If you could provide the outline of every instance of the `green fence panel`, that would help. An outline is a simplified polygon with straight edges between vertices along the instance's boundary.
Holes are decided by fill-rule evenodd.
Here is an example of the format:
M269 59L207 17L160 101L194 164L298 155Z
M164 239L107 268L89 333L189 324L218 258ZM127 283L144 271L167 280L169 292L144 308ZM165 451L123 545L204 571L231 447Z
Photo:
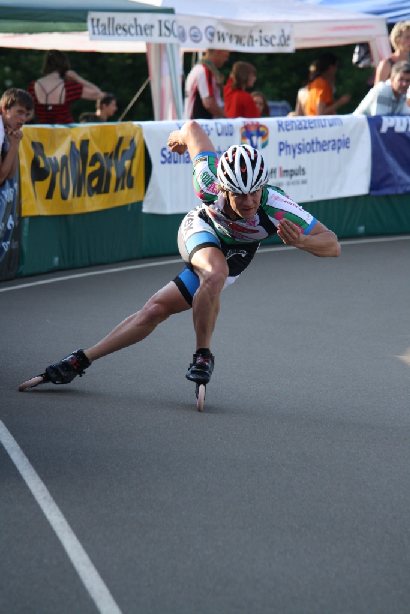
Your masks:
M77 268L149 257L177 255L177 231L184 214L172 215L143 214L141 202L125 206L81 215L22 218L19 277L59 270ZM410 233L410 194L389 196L361 196L306 203L305 208L342 238ZM280 244L280 240L275 236L263 244Z
M142 257L142 219L141 202L130 205L86 214L62 216L40 216L23 218L19 275L30 275L48 271L81 267Z

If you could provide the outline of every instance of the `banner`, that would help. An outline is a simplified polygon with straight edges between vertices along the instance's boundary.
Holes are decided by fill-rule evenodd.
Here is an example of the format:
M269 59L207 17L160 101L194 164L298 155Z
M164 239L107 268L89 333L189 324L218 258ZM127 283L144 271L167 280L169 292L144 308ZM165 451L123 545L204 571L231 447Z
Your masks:
M246 25L225 20L202 17L199 21L193 16L187 16L177 15L179 41L182 47L188 49L203 50L210 48L223 49L240 52L270 53L274 52L281 53L290 53L295 51L292 25L288 23L279 24L267 21Z
M264 118L260 120L229 119L213 120L198 120L209 136L219 154L233 144L246 143L262 151L269 170L269 183L282 188L291 198L300 203L368 193L370 177L370 139L366 117L344 116L330 116L317 118L300 117ZM167 139L170 131L177 129L183 124L176 122L142 122L143 135L152 161L152 174L143 205L144 212L155 213L184 213L198 203L192 189L192 165L188 152L181 156L168 150Z
M302 203L320 200L367 194L369 189L371 156L369 131L366 118L362 116L343 115L343 116L297 117L286 117L258 122L245 124L242 130L242 141L252 144L253 134L262 133L255 141L262 150L269 165L269 183L280 187L294 200Z
M170 214L187 212L194 206L198 205L199 201L194 194L192 180L192 164L188 151L183 155L171 152L167 146L167 140L170 132L181 128L184 122L141 122L145 142L151 159L152 167L151 177L143 203L143 211L147 213ZM239 129L242 123L225 120L197 120L205 130L212 141L219 155L232 144L239 141Z
M148 43L180 43L182 48L200 50L212 48L243 52L268 53L274 52L281 53L290 53L295 51L292 25L288 23L280 23L263 21L249 25L244 25L236 21L225 20L202 17L199 21L195 16L151 13L89 12L87 22L90 40L102 40L123 41L132 43L138 41Z
M370 185L370 194L377 195L410 193L410 115L405 116L382 116L368 117L368 122L372 147L372 167Z
M120 206L143 200L145 188L145 171L144 148L141 128L131 122L123 123L78 126L73 128L54 126L28 126L23 129L23 137L20 147L20 168L22 216L78 214Z
M19 232L18 201L17 197L18 191L18 186L16 178L5 180L0 189L0 280L13 279L16 275L19 263Z
M165 13L161 14L155 13L89 12L87 21L89 36L90 40L115 40L128 41L131 43L138 41L146 43L178 43L178 25L174 14L170 13Z

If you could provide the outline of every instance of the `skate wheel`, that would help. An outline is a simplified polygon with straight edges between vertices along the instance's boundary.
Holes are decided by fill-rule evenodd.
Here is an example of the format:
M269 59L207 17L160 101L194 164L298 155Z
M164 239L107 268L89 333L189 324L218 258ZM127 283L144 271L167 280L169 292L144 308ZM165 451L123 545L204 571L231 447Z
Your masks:
M35 387L44 382L44 380L43 376L39 375L32 378L22 383L18 388L19 391L24 391Z
M205 398L206 388L205 384L197 384L196 390L197 404L197 410L201 412L204 410Z

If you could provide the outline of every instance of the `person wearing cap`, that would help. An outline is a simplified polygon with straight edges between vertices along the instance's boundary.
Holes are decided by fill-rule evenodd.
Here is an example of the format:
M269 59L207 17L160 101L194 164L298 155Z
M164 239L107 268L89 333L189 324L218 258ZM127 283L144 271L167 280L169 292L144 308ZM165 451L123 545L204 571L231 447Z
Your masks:
M195 193L202 202L185 216L179 228L178 245L184 266L179 275L154 294L140 310L126 318L99 342L85 350L77 350L60 361L47 367L44 376L53 383L69 383L95 360L143 340L162 322L170 316L192 308L196 342L196 349L186 374L186 378L198 384L208 384L214 367L214 357L211 351L211 340L218 314L222 290L237 279L251 262L262 240L277 234L286 245L293 246L316 256L328 257L340 255L341 248L336 235L278 188L268 184L268 169L261 153L249 145L234 145L222 154L219 162L213 144L201 126L196 121L187 121L181 129L169 133L168 144L169 150L182 154L188 151L194 166L193 181Z

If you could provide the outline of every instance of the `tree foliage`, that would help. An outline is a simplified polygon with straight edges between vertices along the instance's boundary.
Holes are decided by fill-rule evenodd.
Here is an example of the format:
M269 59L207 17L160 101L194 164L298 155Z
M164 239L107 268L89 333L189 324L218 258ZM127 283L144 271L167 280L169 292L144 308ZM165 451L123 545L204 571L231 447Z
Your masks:
M322 51L333 51L339 59L339 67L336 83L336 96L346 93L351 93L352 101L340 110L346 114L353 110L368 91L375 69L360 69L352 65L353 46L300 50L290 54L246 54L232 53L228 62L223 71L227 77L232 64L239 59L253 63L256 67L258 78L254 88L263 91L269 100L287 100L293 108L296 98L297 90L305 84L309 65ZM119 53L91 53L73 52L68 54L73 69L85 78L96 84L104 91L114 92L117 97L120 115L149 75L145 54ZM0 49L0 88L2 92L9 87L17 87L26 88L29 82L38 78L41 74L44 51ZM152 120L153 114L150 88L148 85L124 119L137 121ZM94 110L94 102L81 100L76 102L72 109L76 120L82 112ZM192 54L184 54L184 73L187 74L194 60Z

